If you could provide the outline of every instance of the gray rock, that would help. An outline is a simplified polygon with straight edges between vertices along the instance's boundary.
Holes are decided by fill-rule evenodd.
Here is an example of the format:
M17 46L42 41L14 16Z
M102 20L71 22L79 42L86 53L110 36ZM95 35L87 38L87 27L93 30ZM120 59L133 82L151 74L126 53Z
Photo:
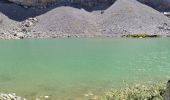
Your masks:
M163 93L163 100L170 100L170 79L167 83L167 87L165 91L165 93Z
M21 32L15 32L14 36L20 38L18 39L23 39L25 36L25 34Z

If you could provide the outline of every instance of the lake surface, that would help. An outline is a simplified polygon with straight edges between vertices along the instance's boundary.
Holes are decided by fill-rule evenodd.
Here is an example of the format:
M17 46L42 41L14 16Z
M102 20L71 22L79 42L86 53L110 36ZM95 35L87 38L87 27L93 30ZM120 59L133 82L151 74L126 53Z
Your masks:
M84 95L90 92L92 92L97 95L102 95L113 87L114 88L120 88L126 84L130 84L141 83L152 81L164 81L170 79L170 38L139 39L129 39L99 38L72 38L68 39L50 39L13 40L0 40L0 92L4 92L9 93L14 92L24 97L28 98L28 100L35 100L35 98L44 95L49 95L51 98L51 100L86 100Z

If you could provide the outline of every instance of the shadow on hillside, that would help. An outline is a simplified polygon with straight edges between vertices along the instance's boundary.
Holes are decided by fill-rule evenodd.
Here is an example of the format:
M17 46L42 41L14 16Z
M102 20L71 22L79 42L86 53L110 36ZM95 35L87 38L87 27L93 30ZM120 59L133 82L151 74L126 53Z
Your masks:
M73 7L76 8L80 9L82 8L90 12L93 11L99 10L100 11L104 10L111 6L116 0L112 0L112 2L99 3L96 5L92 5L91 9L90 7L89 7L78 4L76 4L64 3L51 6L52 5L48 6L48 4L46 9L28 8L24 8L23 6L14 4L15 3L7 2L7 0L0 0L0 12L2 13L11 19L17 21L23 21L27 19L28 18L38 16L47 12L58 7L65 6ZM161 5L162 3L158 0L153 3L154 2L143 2L146 0L137 0L140 2L152 7L157 10L162 12L165 11L170 11L170 7L166 7Z
M161 12L170 12L170 2L167 0L147 0L149 1L143 0L136 0L151 7L154 9L155 9Z
M111 6L114 2L110 3L99 3L98 5L94 5L94 6L90 8L91 7L86 7L81 5L75 4L69 4L67 3L66 5L66 3L55 5L48 7L48 5L46 9L30 8L24 8L24 7L20 5L16 5L16 4L4 1L0 1L0 12L2 13L11 19L17 21L23 21L27 19L28 18L38 16L58 7L64 6L68 6L80 9L82 8L90 12L96 10L101 10L101 11L106 9Z

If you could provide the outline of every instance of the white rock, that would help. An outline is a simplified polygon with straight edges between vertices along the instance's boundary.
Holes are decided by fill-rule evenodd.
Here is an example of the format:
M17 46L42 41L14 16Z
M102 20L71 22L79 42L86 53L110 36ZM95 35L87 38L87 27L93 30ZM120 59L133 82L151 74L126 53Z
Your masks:
M8 94L8 95L10 98L15 100L15 96L11 94Z
M170 12L164 12L164 15L169 16L170 16Z
M44 96L45 99L48 99L50 97L48 96Z
M37 22L38 22L38 19L37 18L33 18L34 21Z

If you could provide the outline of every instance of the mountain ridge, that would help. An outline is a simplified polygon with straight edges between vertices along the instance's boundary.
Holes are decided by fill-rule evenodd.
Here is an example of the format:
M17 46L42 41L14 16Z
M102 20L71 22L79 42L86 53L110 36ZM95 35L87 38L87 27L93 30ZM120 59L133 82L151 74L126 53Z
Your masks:
M66 5L69 4L75 4L81 6L88 7L92 8L90 7L98 6L98 4L102 4L109 5L113 4L116 0L9 0L9 1L19 4L27 6L45 6L49 4L61 4L61 3ZM137 0L152 7L158 10L170 10L170 1L168 0Z

